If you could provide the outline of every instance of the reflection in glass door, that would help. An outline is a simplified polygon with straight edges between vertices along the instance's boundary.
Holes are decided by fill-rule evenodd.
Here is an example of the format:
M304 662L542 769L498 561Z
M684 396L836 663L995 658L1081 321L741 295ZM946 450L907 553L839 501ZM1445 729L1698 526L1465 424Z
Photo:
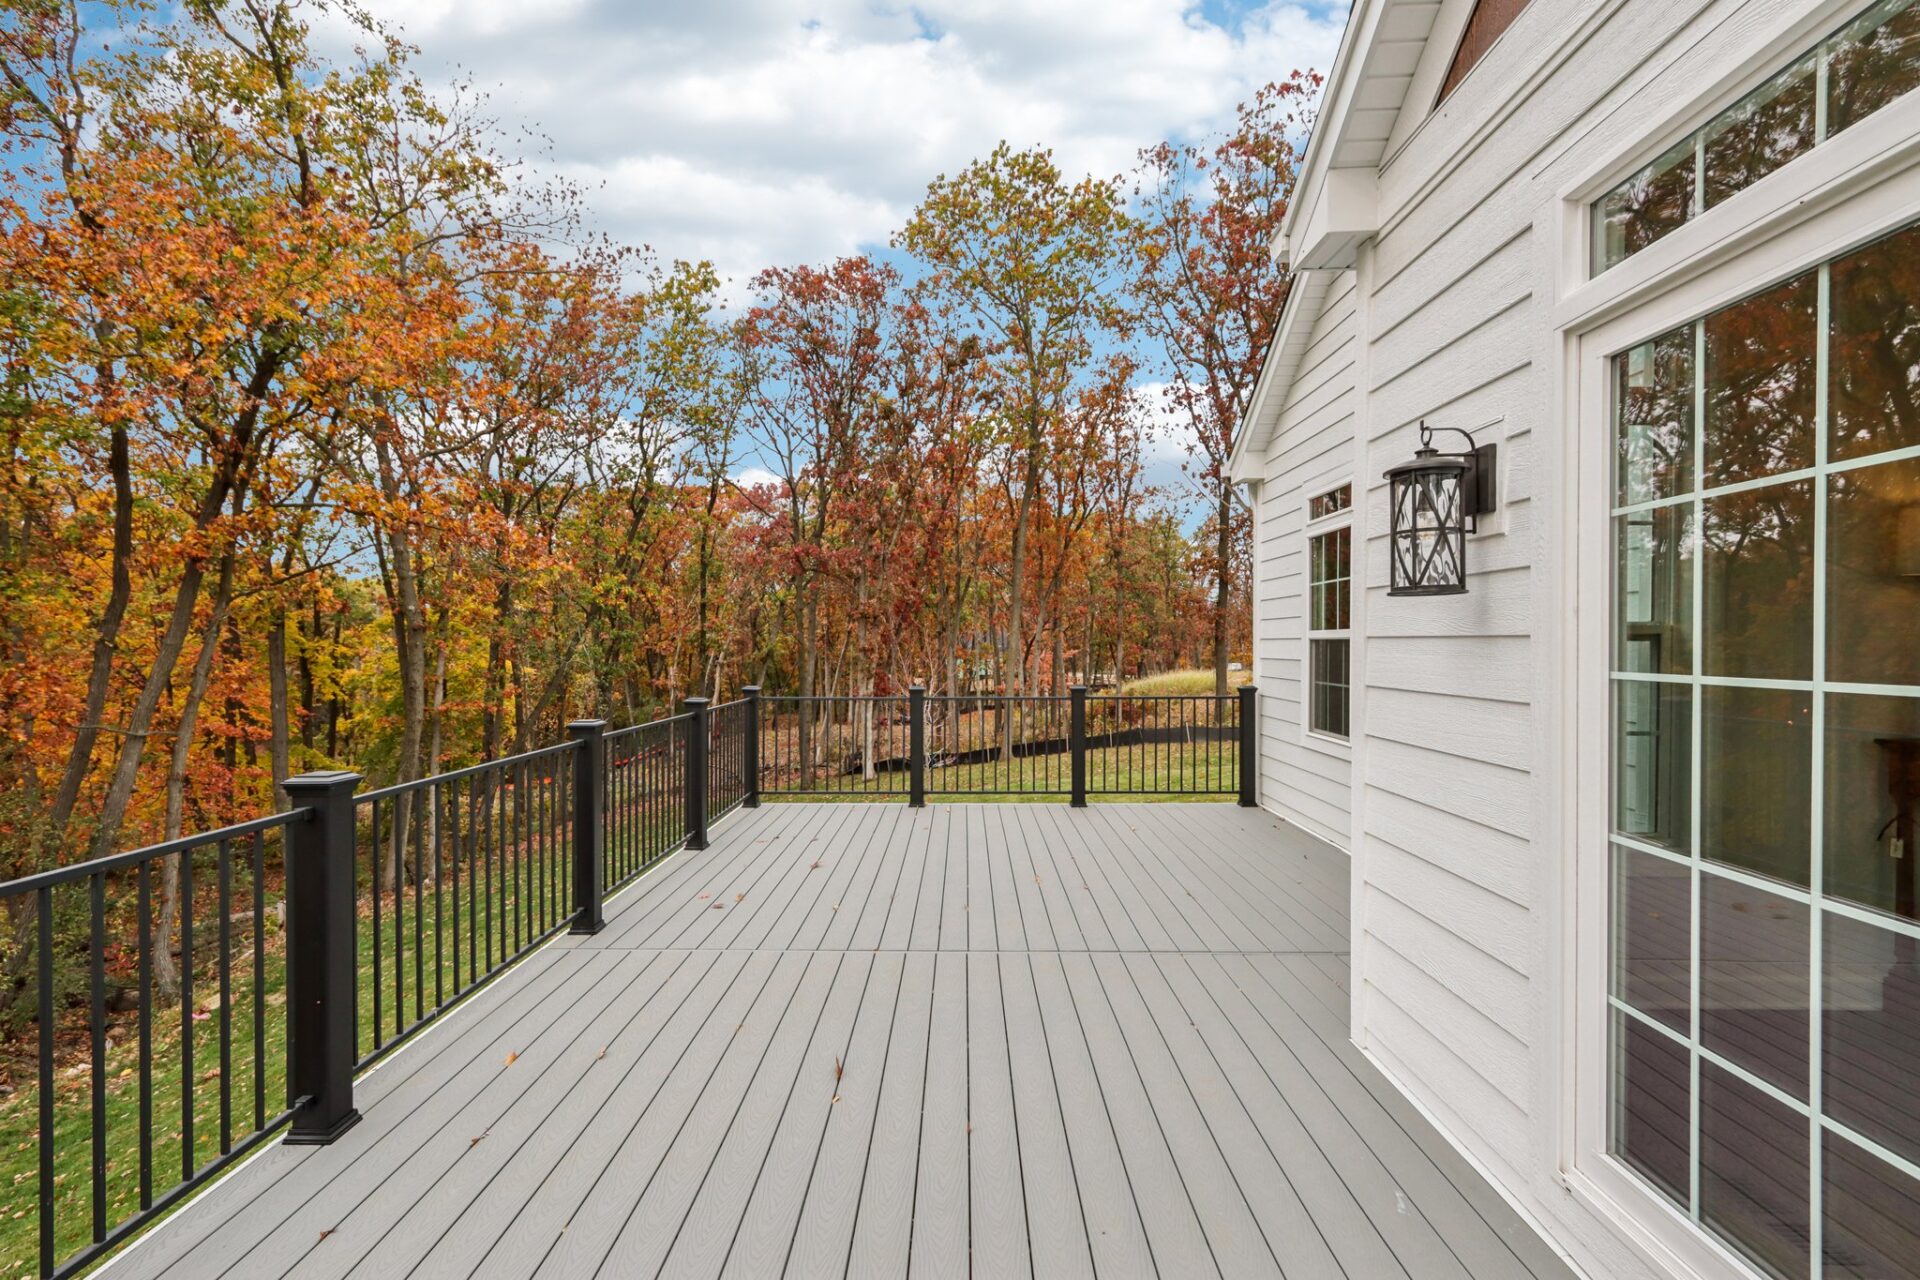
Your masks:
M1920 907L1916 907L1916 813L1920 811L1920 227L1912 228L1614 356L1610 1085L1611 1154L1764 1272L1784 1276L1920 1277Z

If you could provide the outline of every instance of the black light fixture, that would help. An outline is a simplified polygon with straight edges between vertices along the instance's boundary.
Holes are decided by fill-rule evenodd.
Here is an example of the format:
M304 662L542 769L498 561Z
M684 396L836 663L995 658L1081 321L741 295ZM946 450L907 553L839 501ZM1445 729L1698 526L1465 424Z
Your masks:
M1400 596L1457 594L1466 592L1465 536L1477 529L1477 517L1495 510L1496 444L1477 445L1471 432L1456 428L1440 428L1465 437L1468 447L1465 453L1440 453L1431 442L1436 430L1420 422L1421 444L1413 459L1389 470L1391 523L1389 595Z

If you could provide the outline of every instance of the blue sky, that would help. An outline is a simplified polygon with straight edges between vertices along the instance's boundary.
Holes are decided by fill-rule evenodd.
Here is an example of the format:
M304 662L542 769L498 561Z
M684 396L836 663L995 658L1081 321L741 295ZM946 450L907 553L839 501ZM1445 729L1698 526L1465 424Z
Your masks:
M527 131L547 140L524 157L537 168L572 179L585 189L592 228L667 258L710 259L729 280L735 300L755 270L883 249L936 174L957 170L1001 141L1051 147L1068 173L1117 174L1130 168L1139 149L1164 138L1197 139L1221 129L1256 87L1298 68L1329 66L1346 16L1346 4L1185 2L1181 0L933 0L916 6L868 0L365 0L370 10L422 48L416 66L431 82L470 77L512 139ZM1178 487L1177 446L1166 438L1150 454L1151 482ZM352 36L320 16L319 43L344 53ZM1158 403L1150 384L1142 402Z

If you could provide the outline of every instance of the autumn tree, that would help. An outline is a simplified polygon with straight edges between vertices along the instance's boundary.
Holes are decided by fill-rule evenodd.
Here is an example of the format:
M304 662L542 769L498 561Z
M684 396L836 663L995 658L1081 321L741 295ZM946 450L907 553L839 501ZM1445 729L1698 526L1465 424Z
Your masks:
M1049 445L1098 346L1125 325L1125 315L1113 288L1124 272L1129 226L1117 180L1088 177L1069 182L1046 149L1015 150L1003 141L990 155L955 174L938 176L895 242L926 265L930 291L952 298L981 326L990 341L1004 467L1009 480L1008 575L1003 666L1010 691L1028 689L1023 584L1027 577L1036 506L1041 499Z
M1299 140L1305 137L1321 77L1298 72L1284 81L1267 85L1239 109L1234 132L1212 145L1162 143L1142 153L1136 181L1142 236L1132 288L1143 329L1161 345L1172 377L1166 392L1168 408L1185 427L1189 474L1208 505L1206 570L1212 582L1212 653L1216 695L1227 694L1231 610L1251 517L1236 497L1226 463L1286 300L1290 277L1270 251L1292 192Z

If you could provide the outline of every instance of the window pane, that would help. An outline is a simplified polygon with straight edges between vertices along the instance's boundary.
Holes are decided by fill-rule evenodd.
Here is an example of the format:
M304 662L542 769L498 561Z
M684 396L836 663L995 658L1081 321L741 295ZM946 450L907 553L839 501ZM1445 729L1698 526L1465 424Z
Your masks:
M1908 1159L1920 1164L1920 1015L1920 960L1914 938L1828 912L1824 924L1823 1001L1823 1092L1826 1114Z
M1823 1135L1824 1233L1824 1276L1831 1280L1842 1276L1862 1280L1913 1280L1920 1275L1920 1182L1841 1136L1831 1133Z
M1613 757L1615 798L1614 829L1619 833L1683 853L1691 848L1691 689L1684 685L1625 680L1615 682L1615 743Z
M1717 875L1704 872L1701 879L1701 1044L1803 1101L1808 1097L1810 1045L1810 919L1808 906Z
M1815 140L1815 59L1810 53L1717 118L1704 132L1703 207L1714 207L1813 147Z
M1829 370L1830 457L1843 460L1920 444L1920 228L1913 228L1865 247L1834 263L1831 274ZM1916 8L1904 15L1911 19L1920 14Z
M1613 905L1614 966L1613 995L1684 1035L1690 1035L1692 871L1687 865L1619 845L1613 847L1614 898Z
M1695 367L1695 330L1687 325L1615 356L1618 385L1616 392L1617 499L1623 506L1691 492L1693 486Z
M1828 676L1835 681L1881 684L1920 685L1920 531L1920 458L1857 469L1833 476L1829 483L1828 566Z
M1704 502L1703 670L1706 675L1746 678L1810 679L1812 674L1813 483L1804 480L1723 495Z
M1691 505L1684 504L1636 512L1615 519L1616 551L1615 670L1669 674L1691 674L1693 658L1692 627L1693 523Z
M1700 1183L1702 1220L1731 1243L1779 1275L1804 1278L1809 1272L1809 1228L1811 1189L1809 1124L1801 1115L1711 1063L1703 1062L1700 1069Z
M1691 214L1694 196L1695 168L1694 145L1691 138L1655 160L1602 197L1595 207L1595 271L1600 271L1628 258L1683 225Z
M1345 510L1351 505L1351 485L1344 485L1339 488L1311 499L1309 509L1309 519L1316 519Z
M1343 528L1310 538L1311 610L1309 624L1311 630L1346 630L1350 624L1350 529Z
M1916 836L1916 808L1920 806L1920 698L1828 694L1826 702L1824 792L1824 866L1827 893L1915 920Z
M1349 643L1346 639L1316 640L1310 643L1311 730L1344 737L1349 736Z
M1690 1081L1688 1049L1617 1010L1614 1016L1614 1089L1613 1149L1615 1154L1683 1205L1688 1201L1689 1170Z
M1828 63L1827 133L1831 137L1920 84L1920 10L1909 0L1877 5L1840 34L1832 45Z
M1816 276L1810 273L1716 312L1705 320L1705 486L1715 487L1811 466L1814 460L1814 408L1816 324Z
M1811 806L1811 693L1765 689L1709 687L1702 690L1702 856L1804 887L1808 885Z

